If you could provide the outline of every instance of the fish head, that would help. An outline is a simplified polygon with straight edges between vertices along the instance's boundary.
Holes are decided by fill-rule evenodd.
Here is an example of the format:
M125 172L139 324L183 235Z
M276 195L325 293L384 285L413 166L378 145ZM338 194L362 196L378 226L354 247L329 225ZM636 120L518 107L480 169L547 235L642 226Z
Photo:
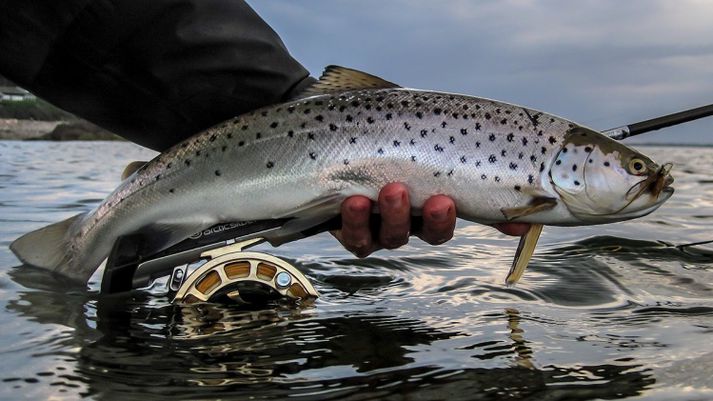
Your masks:
M669 163L660 165L641 153L600 133L581 127L575 127L567 135L549 171L551 183L571 213L582 222L590 224L604 223L625 220L643 216L654 211L673 195L674 189L670 186L673 182L673 178L669 173L673 164Z

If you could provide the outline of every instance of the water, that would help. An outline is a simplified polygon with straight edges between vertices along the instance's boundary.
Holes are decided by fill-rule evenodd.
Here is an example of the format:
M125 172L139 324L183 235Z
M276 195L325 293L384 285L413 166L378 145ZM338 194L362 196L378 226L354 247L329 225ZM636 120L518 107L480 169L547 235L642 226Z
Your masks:
M33 399L174 400L245 399L374 400L575 399L713 399L713 347L713 245L681 246L713 239L710 226L713 221L713 150L705 148L644 148L654 159L674 161L677 193L655 214L632 222L585 228L547 228L523 282L511 289L502 284L518 241L486 227L460 222L455 241L433 248L415 239L399 251L382 251L364 260L353 259L326 234L274 249L262 247L294 263L313 280L322 297L313 305L300 308L278 305L254 310L223 306L177 307L162 298L148 298L139 294L100 296L96 278L86 291L32 269L19 268L7 245L20 234L91 208L115 186L126 162L150 158L154 154L127 143L61 143L0 141L0 330L0 400Z

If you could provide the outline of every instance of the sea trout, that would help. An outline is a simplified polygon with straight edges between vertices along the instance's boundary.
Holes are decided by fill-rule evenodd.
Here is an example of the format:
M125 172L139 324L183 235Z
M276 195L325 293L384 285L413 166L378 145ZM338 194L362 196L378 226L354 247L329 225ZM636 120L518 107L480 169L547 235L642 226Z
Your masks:
M534 226L521 242L508 281L516 282L530 257L543 224L565 226L609 223L643 216L657 209L672 195L670 165L661 166L640 153L597 132L557 116L508 103L456 94L402 88L372 75L341 67L329 66L319 81L300 98L233 118L177 144L128 176L95 210L26 234L10 245L20 260L86 282L109 252L117 237L132 233L146 234L148 250L159 251L219 222L291 218L290 230L307 229L338 215L341 202L351 195L363 195L375 200L381 187L394 181L406 184L415 214L427 198L437 194L449 195L455 202L458 217L479 223L528 222Z

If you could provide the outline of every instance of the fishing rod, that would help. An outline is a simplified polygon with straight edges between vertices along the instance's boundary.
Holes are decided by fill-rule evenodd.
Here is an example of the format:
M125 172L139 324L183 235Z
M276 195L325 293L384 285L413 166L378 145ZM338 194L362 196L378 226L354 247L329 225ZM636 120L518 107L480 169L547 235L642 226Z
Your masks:
M674 113L631 124L603 131L601 132L614 140L619 140L668 127L685 123L713 115L713 104L707 105Z

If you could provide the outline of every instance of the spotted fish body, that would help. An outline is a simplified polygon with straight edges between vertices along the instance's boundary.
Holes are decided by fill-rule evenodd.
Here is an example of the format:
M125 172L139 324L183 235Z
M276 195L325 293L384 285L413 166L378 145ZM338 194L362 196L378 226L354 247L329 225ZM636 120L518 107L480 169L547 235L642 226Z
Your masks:
M535 199L562 200L560 186L585 188L584 165L571 172L575 163L594 163L586 158L594 148L625 147L597 133L555 116L498 101L453 94L399 88L392 85L355 85L363 88L337 90L262 109L234 118L172 147L127 178L107 199L92 212L26 235L11 246L24 262L48 268L82 281L89 278L119 236L140 231L156 239L155 251L166 247L218 222L294 217L306 227L336 215L343 198L359 194L376 200L379 190L390 182L402 182L408 187L412 205L417 211L429 196L445 193L455 201L459 217L484 224L511 220L552 225L596 224L640 216L654 210L662 201L645 205L628 214L584 218L571 212L566 202L558 201L549 208L514 218L505 211L528 206ZM53 235L62 248L55 252L31 250L30 243ZM604 152L603 157L615 164L617 152ZM566 158L564 149L581 157ZM563 160L570 172L562 171Z

